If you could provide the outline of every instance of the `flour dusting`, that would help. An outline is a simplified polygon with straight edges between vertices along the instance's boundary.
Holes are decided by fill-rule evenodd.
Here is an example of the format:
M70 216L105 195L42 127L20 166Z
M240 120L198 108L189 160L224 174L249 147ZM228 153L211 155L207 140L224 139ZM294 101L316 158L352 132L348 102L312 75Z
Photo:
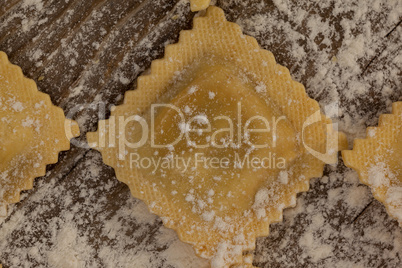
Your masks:
M305 86L309 96L317 100L351 140L365 137L366 126L376 126L379 114L390 111L391 103L401 99L402 31L402 2L397 0L315 1L311 0L300 2L284 0L262 1L221 0L212 2L225 9L228 20L238 23L246 34L255 37L262 47L272 51L279 63L290 69L291 75ZM192 247L180 241L176 233L164 227L160 218L150 213L143 202L132 197L127 187L117 180L112 169L104 165L99 153L82 149L72 155L78 159L71 165L71 171L59 176L57 171L50 170L45 177L37 180L32 191L22 194L22 203L9 206L8 218L0 218L0 262L6 267L119 267L198 268L209 267L209 262L196 256ZM0 15L0 49L14 55L26 53L24 57L13 56L26 69L29 77L37 79L40 88L48 90L54 102L69 112L78 104L90 105L82 102L88 94L93 97L90 101L117 104L122 100L124 91L130 89L137 76L149 66L150 61L160 56L163 45L174 42L165 32L173 27L183 27L190 13L187 2L183 0L174 5L168 1L144 2L137 6L137 1L126 1L95 5L91 12L85 13L89 1L60 1L60 18L55 7L56 1L24 0ZM293 203L296 207L284 210L283 222L272 224L269 237L258 238L257 247L253 252L255 266L263 267L399 267L402 260L402 232L395 221L388 216L383 206L373 198L368 188L358 182L357 173L340 164L336 167L327 167L322 178L312 180L308 192L300 194ZM77 114L76 118L84 132L94 128L98 118L89 107ZM256 199L255 210L263 218L265 212L261 208L271 194L262 189ZM155 25L134 18L145 18L155 7L166 15L155 19L161 24ZM207 211L203 215L206 221L213 220L217 228L228 229L226 221ZM218 268L230 255L224 244L212 262ZM216 193L211 189L205 196L204 203L196 203L193 195L188 192L188 202L194 202L195 210L206 205ZM387 180L382 174L386 166L374 167L373 183L380 184ZM396 187L387 193L387 200L393 204L402 193L402 189ZM288 184L288 174L280 173L279 183ZM402 214L402 205L394 204L395 214ZM15 102L12 108L16 111L26 108ZM67 163L65 153L60 159L60 165ZM217 97L211 92L208 96L212 101ZM218 182L224 179L216 175L213 179ZM135 32L128 26L139 25ZM264 92L266 88L258 86L257 91ZM111 73L107 66L117 66ZM61 45L56 47L50 45L57 41ZM191 107L186 108L185 113L192 113ZM26 47L19 40L29 43Z

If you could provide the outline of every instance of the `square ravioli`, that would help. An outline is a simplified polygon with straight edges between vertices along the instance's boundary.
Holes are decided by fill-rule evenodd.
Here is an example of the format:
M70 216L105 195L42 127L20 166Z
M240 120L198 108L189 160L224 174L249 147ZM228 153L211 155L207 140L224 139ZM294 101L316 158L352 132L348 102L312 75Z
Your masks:
M7 204L19 202L20 198L20 191L32 189L34 177L45 176L47 164L57 163L59 152L70 148L70 139L79 136L79 130L76 122L66 119L62 109L52 105L49 95L39 92L34 81L23 76L22 70L17 66L10 63L5 52L0 52L0 149L0 208L2 216L6 216Z
M254 38L243 35L237 24L226 21L223 11L219 8L210 6L204 17L195 17L193 30L181 32L179 43L166 46L164 59L152 61L150 73L138 78L137 89L127 92L123 104L113 108L109 119L99 122L98 131L87 135L90 146L100 151L104 162L114 168L118 179L128 185L133 196L143 200L152 212L160 216L167 227L175 229L182 241L192 244L198 255L211 260L211 267L228 267L232 265L252 266L252 258L247 252L255 248L255 237L268 235L270 223L280 221L283 208L295 205L297 193L309 189L309 178L321 176L325 163L335 163L337 159L338 145L345 146L345 137L334 130L330 119L321 114L318 103L307 96L303 85L292 80L288 70L277 64L271 52L261 49Z
M348 150L342 151L345 165L354 169L358 172L360 181L370 187L375 198L384 204L388 213L394 218L398 220L400 226L402 226L402 102L395 102L392 107L392 114L385 114L380 116L378 127L371 127L367 129L367 135L366 139L356 139L354 142L353 150Z

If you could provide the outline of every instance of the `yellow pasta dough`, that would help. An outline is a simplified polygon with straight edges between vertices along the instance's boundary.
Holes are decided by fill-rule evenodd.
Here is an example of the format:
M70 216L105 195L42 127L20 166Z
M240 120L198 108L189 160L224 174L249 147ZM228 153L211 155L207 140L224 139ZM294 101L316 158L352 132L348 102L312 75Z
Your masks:
M318 103L308 97L303 86L292 80L288 70L284 67L277 65L271 52L261 49L254 38L243 35L238 25L226 21L222 9L211 6L204 17L194 18L194 29L181 32L179 43L166 46L164 59L152 61L150 74L139 77L137 89L126 93L123 105L113 107L110 120L100 121L98 131L87 135L89 145L102 152L104 162L115 169L117 178L128 185L133 195L143 200L152 212L160 216L167 227L175 229L182 241L192 244L198 255L211 260L211 267L228 267L232 265L252 266L252 258L247 251L254 249L256 236L267 236L270 223L280 221L284 207L295 206L296 193L308 190L310 178L321 176L325 162L335 162L337 158L338 137L344 147L345 138L332 129L331 120L321 114Z
M47 94L39 92L34 81L24 77L20 68L10 63L5 53L0 51L0 176L0 207L3 217L6 213L7 204L18 202L20 198L20 191L33 188L33 178L45 175L46 165L58 162L58 153L63 150L68 150L70 146L70 139L79 135L78 124L65 118L63 110L52 105L50 98ZM69 130L68 136L65 130Z
M342 152L345 165L354 169L358 172L360 181L371 188L375 198L384 204L389 214L393 217L398 220L400 226L402 226L402 102L395 102L392 108L392 114L381 115L379 121L378 127L371 127L367 129L367 135L366 139L356 139L354 142L353 150L346 150Z
M190 3L191 9L193 12L203 10L207 8L210 4L211 0L190 0Z

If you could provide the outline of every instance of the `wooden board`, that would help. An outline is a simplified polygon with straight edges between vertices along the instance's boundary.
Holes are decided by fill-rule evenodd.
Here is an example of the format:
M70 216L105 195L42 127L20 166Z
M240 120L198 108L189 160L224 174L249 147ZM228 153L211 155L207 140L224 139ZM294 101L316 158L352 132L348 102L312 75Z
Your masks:
M164 45L177 42L180 30L191 28L193 15L186 1L168 0L141 1L137 0L117 1L103 0L71 1L42 0L34 1L0 0L0 49L8 54L11 62L20 66L26 76L35 80L40 90L50 95L53 103L63 108L66 114L80 123L83 134L75 143L70 151L61 153L59 163L49 166L47 176L36 179L34 190L24 193L21 203L10 206L10 213L0 226L0 262L6 267L192 267L208 266L205 262L199 261L190 247L178 241L175 233L163 227L159 218L148 213L142 202L131 197L127 186L117 181L113 170L103 164L99 153L77 145L84 140L85 132L96 130L98 119L107 118L111 105L120 105L125 91L135 88L136 78L149 67L152 60L162 57ZM390 103L402 98L401 71L402 43L401 9L388 9L391 1L381 0L359 6L345 5L338 1L257 1L220 0L215 3L225 10L228 20L239 23L245 33L255 37L262 47L273 52L278 63L289 68L295 79L306 85L307 93L323 106L338 98L344 111L339 117L340 127L351 137L361 136L366 125L376 125L379 114L389 111ZM341 160L337 167L327 167L323 178L312 180L310 191L299 195L297 208L285 210L283 222L271 225L271 236L258 239L254 257L254 266L266 267L398 267L402 261L402 230L386 213L382 205L373 198L367 187L358 184L355 173L344 167ZM349 92L362 85L364 92L351 98ZM350 55L353 65L347 66L344 59L336 59L340 55ZM361 193L364 199L348 198ZM351 131L348 125L360 125Z

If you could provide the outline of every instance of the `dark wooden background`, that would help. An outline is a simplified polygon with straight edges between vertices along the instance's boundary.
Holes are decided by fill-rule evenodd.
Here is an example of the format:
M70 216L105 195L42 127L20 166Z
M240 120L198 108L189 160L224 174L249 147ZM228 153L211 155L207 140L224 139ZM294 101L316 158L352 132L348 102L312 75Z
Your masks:
M47 176L36 179L33 190L24 192L22 202L10 206L9 214L0 226L0 262L6 267L143 267L134 258L146 255L148 267L198 267L206 264L198 261L191 250L183 251L181 259L171 259L176 248L185 248L172 232L166 231L158 218L144 211L141 202L131 197L127 186L117 181L113 170L102 163L99 153L79 146L87 131L96 131L97 121L108 116L110 105L119 105L125 91L135 88L136 78L149 67L152 60L162 57L164 45L177 42L180 30L191 29L193 15L186 1L166 0L143 1L77 0L64 1L50 0L0 0L0 49L8 54L11 62L20 66L26 76L35 80L40 90L50 95L54 104L63 108L65 113L80 123L82 134L70 151L61 153L59 162L48 167ZM395 59L402 57L401 8L390 10L388 0L374 1L379 6L363 1L321 1L250 1L222 0L215 3L226 11L228 21L238 22L246 33L255 37L262 47L271 50L279 63L289 68L294 78L304 84L309 95L324 105L335 99L330 95L336 92L342 108L349 108L339 117L341 129L352 137L359 136L367 125L376 125L379 114L389 111L390 103L402 97L401 77L402 67ZM355 174L340 163L336 168L327 166L324 178L313 180L309 191L298 196L298 207L285 210L283 222L271 225L271 236L258 239L253 263L260 267L402 267L402 233L396 222L387 215L382 205L373 198L367 187L358 184ZM352 61L357 63L360 72L353 72L336 63L336 58L350 40L364 39L363 52L358 48ZM328 25L330 32L314 34L308 24L312 17ZM73 264L57 263L54 254L68 258L73 250L81 261ZM361 82L367 91L355 98L349 98L350 91L356 90L351 80ZM364 193L364 199L349 201L348 194ZM69 246L60 246L60 239L71 238ZM347 128L348 124L360 126L357 131ZM345 30L344 19L349 21L350 32ZM383 73L383 81L378 85L378 72ZM133 260L129 264L121 262L122 258ZM350 8L352 2L363 6ZM168 236L167 241L161 242L163 236ZM69 231L76 235L62 235ZM287 4L285 10L279 2ZM320 74L324 62L325 72ZM360 10L363 16L355 15Z

